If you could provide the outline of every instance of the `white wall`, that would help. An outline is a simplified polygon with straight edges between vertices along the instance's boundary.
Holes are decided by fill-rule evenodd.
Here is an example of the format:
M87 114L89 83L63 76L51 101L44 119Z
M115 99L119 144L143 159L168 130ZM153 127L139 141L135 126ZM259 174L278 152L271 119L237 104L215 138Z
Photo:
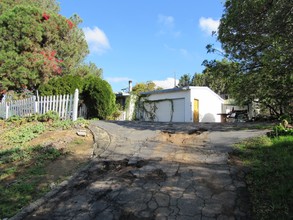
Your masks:
M155 121L160 121L165 122L170 121L170 116L171 106L169 101L163 101L167 99L172 99L174 105L173 122L193 122L194 100L195 99L199 100L199 122L221 122L221 116L217 114L222 113L222 104L224 100L210 89L207 87L189 87L182 90L178 89L171 90L167 90L160 92L151 93L146 99L151 101L154 100L163 100L161 102L157 102L156 105L158 108L156 111L156 116ZM145 115L144 117L145 120L150 120Z
M171 102L166 100L173 100L173 103L174 109L172 122L190 122L190 118L191 112L190 104L189 91L187 90L180 91L169 92L155 93L154 93L147 97L145 98L150 101L155 100L161 100L163 101L161 102L157 102L156 105L158 108L156 111L156 117L155 121L169 122L171 118ZM145 117L144 120L149 120L149 119Z
M222 104L224 101L220 96L207 87L189 87L191 95L190 100L192 104L194 99L198 99L199 101L199 122L221 122L221 116L217 114L223 113L222 112ZM193 103L192 106L192 113L194 109ZM193 119L193 114L192 117Z
M129 97L130 101L129 99L129 105L128 107L127 105L128 109L126 109L126 115L125 120L132 120L133 118L134 113L135 109L135 103L137 99L137 96L135 95L130 95Z

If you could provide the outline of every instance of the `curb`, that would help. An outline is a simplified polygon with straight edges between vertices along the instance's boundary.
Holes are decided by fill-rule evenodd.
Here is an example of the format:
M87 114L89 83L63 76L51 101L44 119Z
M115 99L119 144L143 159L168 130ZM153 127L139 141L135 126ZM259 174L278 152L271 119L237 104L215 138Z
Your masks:
M111 135L104 129L98 126L99 125L94 125L92 122L88 127L91 131L94 137L94 141L92 157L95 158L99 157L102 153L106 151L110 145L112 141L111 139Z

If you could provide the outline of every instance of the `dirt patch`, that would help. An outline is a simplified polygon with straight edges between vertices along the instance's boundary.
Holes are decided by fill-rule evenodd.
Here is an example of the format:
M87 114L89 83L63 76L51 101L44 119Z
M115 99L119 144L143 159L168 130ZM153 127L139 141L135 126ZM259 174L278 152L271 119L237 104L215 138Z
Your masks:
M202 129L198 130L192 129L194 130L190 130L187 132L182 132L166 131L162 131L159 135L157 139L160 142L165 142L170 143L181 146L187 146L194 145L195 143L198 145L200 145L206 140L207 136L207 131Z
M34 146L39 145L51 147L58 149L62 149L66 154L62 156L53 162L48 164L45 169L47 174L44 182L51 183L56 181L60 181L68 176L73 174L78 168L88 162L92 154L93 146L93 137L90 131L86 130L87 135L85 137L76 135L77 129L69 129L71 130L53 131L49 131L44 133L37 138L34 139L27 144L30 146Z
M71 154L79 158L82 158L91 156L93 143L93 137L90 131L86 129L86 136L78 136L77 134L77 130L75 129L69 129L71 130L67 130L49 131L45 132L38 137L34 139L27 143L28 146L37 146L35 145L49 146L53 147L57 149L63 149Z
M47 131L43 133L37 137L26 143L22 148L38 146L44 147L44 149L53 148L60 150L62 154L59 158L53 161L49 161L45 162L44 173L46 173L40 183L39 187L50 185L55 185L59 182L63 180L77 171L77 169L84 165L89 161L92 154L93 148L93 138L92 133L88 130L86 130L86 136L79 136L76 134L77 130L75 129L68 130ZM10 184L14 182L18 176L26 170L37 161L33 161L28 164L23 161L18 161L13 164L18 166L17 167L18 172L3 179L3 184ZM2 164L0 168L3 169L13 165L8 163L9 164ZM4 149L10 147L8 146L2 145Z

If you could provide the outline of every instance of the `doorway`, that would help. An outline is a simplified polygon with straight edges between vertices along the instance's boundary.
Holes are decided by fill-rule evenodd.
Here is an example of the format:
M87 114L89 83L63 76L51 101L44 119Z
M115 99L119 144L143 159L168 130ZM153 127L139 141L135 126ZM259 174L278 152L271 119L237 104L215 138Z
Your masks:
M193 122L199 122L199 100L198 99L194 99L194 105L193 118Z

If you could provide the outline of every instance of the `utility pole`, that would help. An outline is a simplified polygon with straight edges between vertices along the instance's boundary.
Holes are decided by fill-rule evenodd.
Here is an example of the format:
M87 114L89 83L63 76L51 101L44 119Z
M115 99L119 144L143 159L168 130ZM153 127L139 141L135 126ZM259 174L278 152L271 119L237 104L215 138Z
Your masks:
M176 72L174 70L174 88L176 88Z

